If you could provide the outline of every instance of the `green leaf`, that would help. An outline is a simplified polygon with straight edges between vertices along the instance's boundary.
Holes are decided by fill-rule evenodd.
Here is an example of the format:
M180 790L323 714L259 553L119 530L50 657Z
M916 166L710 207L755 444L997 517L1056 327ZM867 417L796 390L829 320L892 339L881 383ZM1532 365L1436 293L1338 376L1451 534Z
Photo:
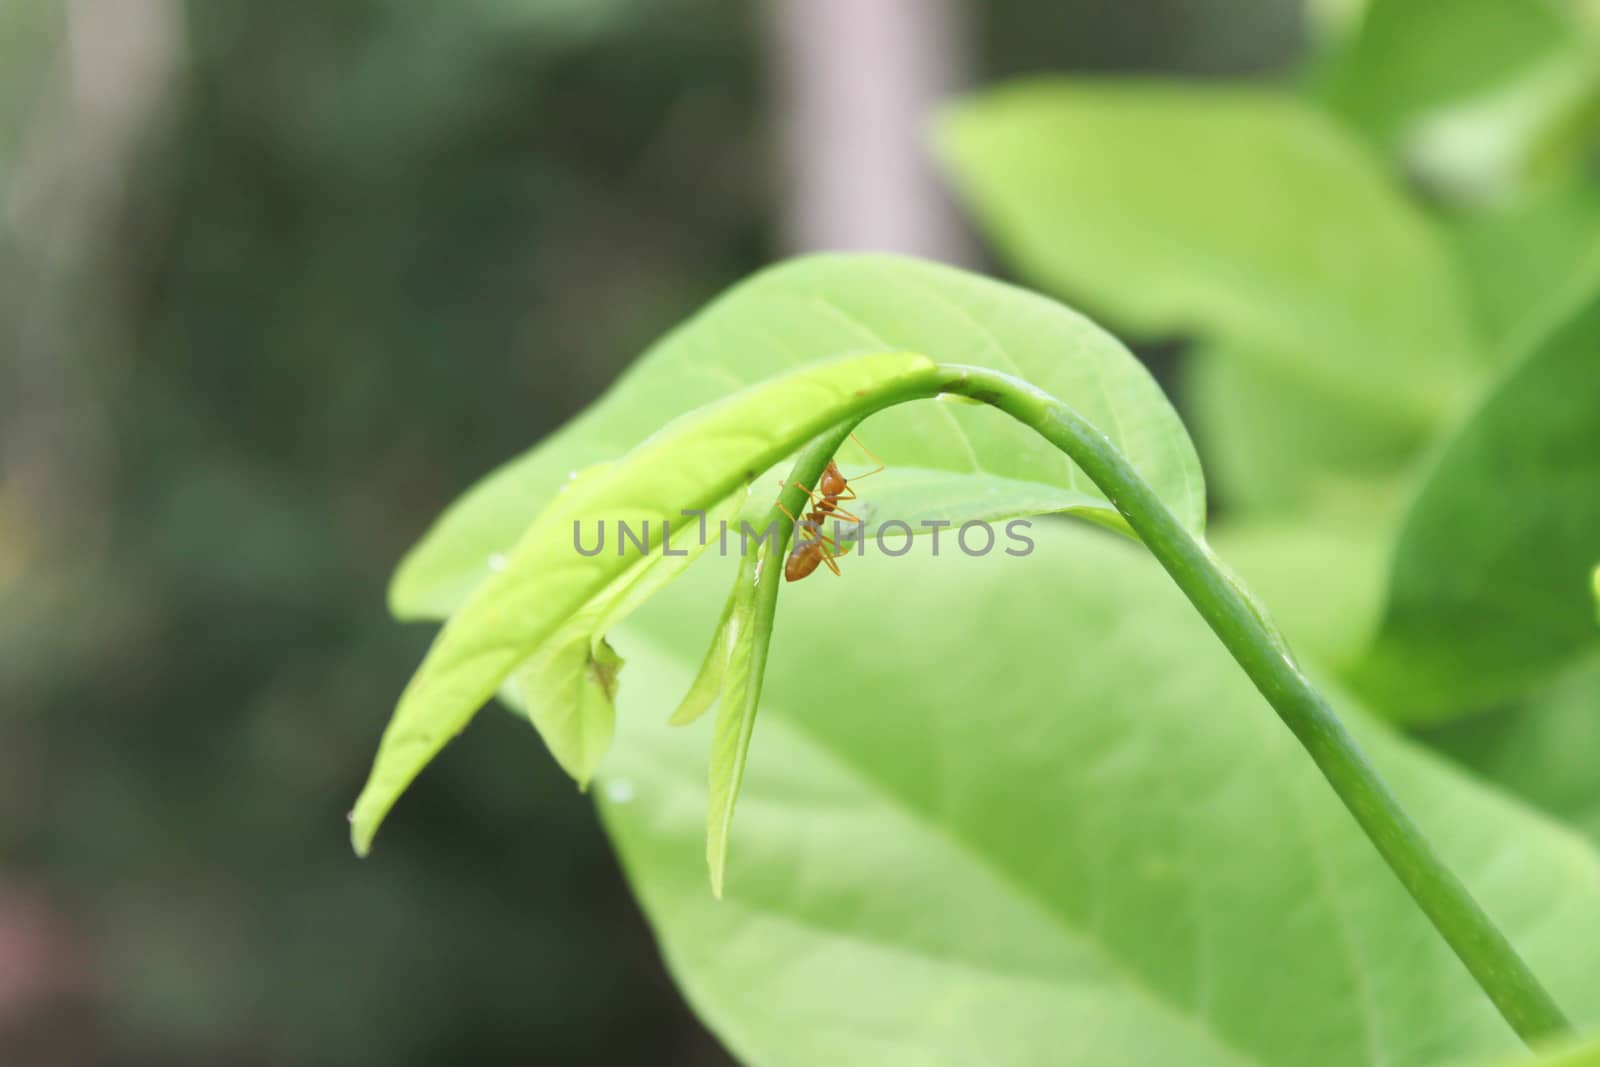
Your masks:
M445 625L403 695L385 732L367 784L352 811L352 841L363 855L387 811L416 775L519 666L544 652L551 638L591 612L600 619L651 566L662 539L652 541L649 555L626 550L618 536L616 553L583 554L578 539L580 525L650 532L690 509L707 509L725 500L763 470L823 430L894 396L931 395L939 379L934 364L921 356L889 352L830 361L797 370L670 423L615 464L573 481L530 525L504 563ZM595 732L587 728L563 733L551 746L584 767L592 763ZM574 654L569 651L559 661L570 672Z
M1436 188L1472 195L1499 193L1521 178L1550 130L1560 124L1581 97L1594 64L1577 19L1556 0L1455 0L1447 6L1403 0L1371 0L1358 27L1321 66L1316 91L1326 105L1384 146L1402 155Z
M1433 721L1525 694L1600 644L1585 584L1600 539L1600 421L1596 388L1600 380L1600 295L1593 295L1535 345L1448 444L1408 510L1395 552L1386 605L1373 649L1350 677L1371 700L1396 717L1411 722Z
M1303 522L1305 516L1360 506L1371 521L1370 499L1394 492L1430 442L1431 434L1370 419L1360 407L1319 395L1276 361L1244 350L1246 346L1209 342L1196 347L1186 358L1180 373L1192 430L1205 463L1207 480L1218 500L1235 513L1287 516Z
M738 644L750 638L757 566L761 556L753 551L741 557L740 570L726 599L724 610L700 668L681 702L668 721L673 726L685 726L693 723L714 706L723 691L730 661Z
M1391 509L1384 500L1352 495L1344 508L1313 512L1293 520L1264 520L1223 524L1209 538L1218 556L1233 565L1273 614L1294 648L1325 667L1340 668L1356 662L1369 646L1383 603L1392 530L1383 517Z
M1115 323L1142 335L1191 334L1227 342L1309 393L1356 411L1387 432L1432 430L1470 398L1487 364L1442 237L1356 143L1310 106L1271 90L1174 84L1040 79L977 95L946 114L938 142L959 186L995 239L1026 276L1107 314Z
M1409 1067L1514 1054L1518 1042L1414 906L1291 737L1160 570L1139 548L1092 530L1042 522L1032 557L865 557L840 580L788 588L722 902L706 894L700 861L704 732L657 730L628 713L597 790L607 824L681 989L738 1060L756 1066L936 1063L1099 1065L1111 1063ZM1600 1021L1600 983L1591 948L1600 934L1600 860L1572 835L1373 725L1360 725L1365 745L1408 807L1577 1020ZM638 614L623 634L632 670L662 691L683 685L700 649L675 620L718 583L698 569Z
M1586 176L1550 184L1523 197L1464 218L1454 229L1459 258L1466 265L1486 331L1503 344L1522 345L1529 333L1558 313L1582 292L1600 285L1600 189Z
M707 806L706 855L712 891L719 898L724 886L728 841L754 726L776 607L777 585L783 562L767 543L760 551L743 556L719 623L700 669L680 705L669 721L673 726L689 726L720 701L721 705L711 748L709 797Z
M749 582L745 584L746 573L742 567L734 594L740 598L736 629L729 646L718 716L711 746L706 832L706 858L713 895L720 898L724 890L729 837L747 763L770 647L783 562L782 554L769 545L763 547Z
M1524 703L1488 714L1449 723L1422 734L1424 740L1482 777L1510 791L1584 833L1600 845L1600 722L1600 661L1598 656L1561 677L1547 690Z
M594 769L611 744L615 725L614 700L622 661L603 636L595 632L587 619L580 619L554 635L536 655L512 672L507 682L513 703L529 718L562 768L586 791Z
M552 438L495 472L455 504L402 563L391 589L391 607L401 618L444 617L490 574L489 560L506 552L574 470L616 457L679 413L796 366L854 351L915 351L940 361L987 366L1018 375L1069 403L1108 436L1191 529L1203 527L1205 488L1188 436L1155 382L1118 342L1077 313L1035 294L937 264L879 255L826 255L791 261L759 274L726 294L654 347L596 405ZM909 475L916 494L900 496L914 511L917 500L966 503L950 512L966 519L1066 511L1117 524L1115 512L1082 473L1056 450L999 412L966 402L907 405L871 418L861 436L890 469L861 490L870 497ZM919 513L897 516L879 508L878 517L919 521ZM841 461L853 466L861 458L852 452Z
M706 529L697 531L693 515L679 525L672 555L654 553L572 618L529 659L510 674L501 693L503 700L530 720L561 767L584 789L612 740L615 719L614 704L622 660L605 640L605 634L658 590L674 579L714 542L709 534L733 515L742 497L737 493L704 517ZM608 464L589 469L587 478L614 469ZM682 536L685 530L696 530L692 536Z
M1496 1061L1495 1067L1600 1067L1600 1040L1585 1039L1564 1047L1548 1049L1537 1055L1528 1055Z

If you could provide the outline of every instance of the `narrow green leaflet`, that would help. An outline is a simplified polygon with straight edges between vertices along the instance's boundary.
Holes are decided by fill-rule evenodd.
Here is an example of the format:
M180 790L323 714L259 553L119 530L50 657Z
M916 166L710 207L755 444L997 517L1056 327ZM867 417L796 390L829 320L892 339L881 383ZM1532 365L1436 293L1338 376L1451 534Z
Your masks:
M1395 551L1389 593L1375 645L1351 677L1386 712L1413 723L1440 719L1524 694L1600 644L1586 583L1600 540L1600 296L1594 294L1533 347L1450 442L1411 505Z
M1105 432L1192 530L1203 527L1205 488L1188 435L1157 385L1120 343L1076 312L1038 295L944 266L881 255L824 255L789 261L738 285L656 345L592 408L556 435L489 476L450 509L401 565L391 589L391 607L402 618L444 618L492 573L488 562L508 550L573 471L618 456L672 417L743 387L819 359L866 351L916 351L939 361L981 365L1019 375L1065 401ZM901 407L873 418L860 430L864 441L890 468L861 489L870 502L873 484L890 490L905 468L915 468L916 500L965 500L960 515L973 519L1066 510L1115 523L1114 511L1071 461L1002 414L972 403L949 401ZM847 465L863 457L847 449Z
M764 678L764 667L770 643L783 558L770 544L743 556L723 613L700 668L682 702L669 720L673 726L688 726L720 702L710 758L710 782L706 821L706 857L712 892L720 898L724 883L728 843Z
M762 548L749 590L737 590L747 596L744 623L730 645L711 748L706 830L706 857L712 893L720 899L724 890L729 841L736 806L745 772L770 649L779 586L782 581L783 554L770 547Z
M750 638L755 596L757 567L761 557L755 551L741 557L739 569L700 669L679 705L667 721L673 726L686 726L696 721L716 704L724 688L724 683L735 648Z
M1109 316L1115 324L1144 335L1192 334L1229 342L1321 398L1354 410L1389 432L1431 430L1472 396L1486 364L1455 269L1439 233L1362 148L1328 118L1291 96L1265 89L1140 82L1039 79L980 94L956 106L941 123L939 145L955 180L993 237L1027 277Z
M618 597L652 562L651 555L624 547L620 529L659 533L649 552L663 551L659 530L688 509L710 509L821 431L893 398L933 394L939 380L935 365L921 355L887 352L815 364L746 390L672 422L611 466L569 484L526 530L503 564L445 625L402 696L382 740L369 780L352 813L352 841L364 855L383 817L411 781L519 666L540 655L549 639L575 619ZM586 529L600 531L610 526L616 550L585 554ZM579 740L577 759L592 761L592 736Z
M637 691L681 689L701 654L700 641L676 623L687 607L715 596L722 576L697 569L640 611L619 635L640 685L625 691L617 747L596 782L604 817L670 966L691 1004L740 1062L762 1067L928 1063L1084 1067L1118 1063L1308 1067L1414 1067L1515 1057L1519 1043L1409 899L1294 741L1153 560L1138 547L1090 528L1039 522L1032 556L865 556L841 579L788 586L720 903L705 892L702 852L705 727L667 732L628 708ZM1583 1028L1600 1024L1600 978L1592 957L1600 932L1600 858L1576 836L1370 723L1359 731L1396 792Z

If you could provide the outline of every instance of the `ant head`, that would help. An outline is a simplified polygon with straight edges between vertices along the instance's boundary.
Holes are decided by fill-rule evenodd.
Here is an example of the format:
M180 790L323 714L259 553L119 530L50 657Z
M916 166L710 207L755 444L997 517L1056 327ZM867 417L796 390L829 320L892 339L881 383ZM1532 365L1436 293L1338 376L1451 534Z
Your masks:
M847 480L837 466L836 461L830 460L822 475L818 485L819 492L825 496L835 496L843 492L847 487Z

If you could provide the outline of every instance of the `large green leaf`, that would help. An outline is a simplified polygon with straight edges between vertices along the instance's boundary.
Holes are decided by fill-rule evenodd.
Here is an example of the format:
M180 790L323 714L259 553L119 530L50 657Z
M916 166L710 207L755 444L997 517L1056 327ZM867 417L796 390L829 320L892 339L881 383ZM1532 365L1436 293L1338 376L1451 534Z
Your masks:
M1232 342L1326 396L1400 427L1432 427L1468 396L1485 363L1454 268L1440 236L1360 146L1310 106L1271 90L1154 83L1088 82L1056 79L1029 82L978 95L953 109L942 122L939 143L956 179L986 226L1026 276L1108 315L1117 324L1146 335L1191 333Z
M610 732L609 701L615 686L616 656L589 636L635 600L633 592L667 557L665 524L680 520L685 511L716 508L765 469L821 432L897 397L931 396L942 378L937 366L920 355L886 352L813 364L748 389L671 422L614 464L607 464L571 481L527 529L497 569L445 625L402 695L382 739L369 779L351 814L353 844L364 854L388 810L419 772L521 666L536 664L536 681L547 686L579 674L572 696L591 706L573 709L569 698L543 714L560 722L560 733L545 738L583 782L598 756L593 747ZM641 546L625 546L621 529L643 533ZM593 530L600 547L588 553L582 530ZM616 552L604 550L604 532L609 526ZM557 669L545 666L546 655L554 655Z
M1186 334L1207 342L1190 371L1192 412L1219 498L1231 507L1292 513L1345 483L1396 476L1464 408L1486 379L1488 359L1447 242L1362 146L1311 106L1272 90L1052 79L980 94L952 110L941 127L943 155L978 216L1025 277L1082 303L1129 331L1149 336Z
M592 408L549 440L495 472L455 504L404 561L391 588L391 607L402 617L444 617L489 573L489 561L507 550L573 471L618 456L671 417L795 366L848 352L898 350L1015 373L1068 403L1108 435L1192 530L1203 527L1205 493L1199 467L1184 429L1153 380L1119 343L1080 315L1044 297L950 268L913 260L877 255L826 255L796 260L765 271L730 291L657 345ZM862 429L863 438L890 470L862 487L862 493L892 501L901 520L989 518L1069 510L1116 525L1115 512L1075 466L1032 433L987 407L949 401L903 407L875 417Z
M1370 698L1398 717L1419 722L1488 706L1526 692L1600 644L1586 585L1600 542L1600 295L1593 295L1534 346L1448 444L1410 507L1395 551L1388 598L1374 648L1352 677Z
M1600 283L1600 185L1586 175L1580 178L1556 181L1512 201L1464 217L1455 228L1456 244L1474 289L1482 323L1492 336L1515 344L1584 289Z
M1393 510L1383 496L1350 495L1343 508L1332 508L1291 519L1223 523L1214 530L1210 540L1219 557L1229 562L1265 604L1297 652L1330 669L1347 667L1357 661L1369 646L1382 606L1392 531L1384 516Z
M1251 353L1243 345L1214 342L1196 346L1183 361L1181 395L1196 442L1204 458L1208 485L1222 505L1236 512L1283 514L1303 522L1307 514L1342 510L1357 501L1371 524L1370 498L1394 492L1414 467L1432 437L1424 431L1368 418L1359 404L1339 403L1317 393L1280 362Z
M1322 62L1313 83L1323 103L1401 158L1412 175L1440 197L1487 204L1520 193L1538 178L1584 170L1600 92L1600 56L1571 4L1560 0L1457 0L1445 6L1406 0L1373 0L1356 28Z
M840 581L786 589L723 902L707 894L700 860L705 736L629 715L598 787L606 820L672 969L692 1004L741 1061L754 1065L1058 1064L1418 1065L1513 1054L1518 1042L1404 893L1290 736L1161 572L1137 547L1096 532L1047 524L1037 527L1034 556L864 558ZM1375 728L1362 727L1369 749L1407 805L1577 1019L1600 1020L1600 981L1591 950L1600 934L1600 861L1580 840ZM632 668L659 693L681 689L704 641L676 620L723 578L691 574L618 636Z
M1333 109L1381 141L1393 144L1425 117L1451 105L1490 94L1535 72L1539 67L1576 48L1574 25L1558 0L1454 0L1448 5L1419 3L1414 0L1370 0L1362 17L1331 57L1324 61L1317 78L1319 96Z
M1556 683L1527 702L1485 715L1450 723L1424 734L1425 740L1471 769L1474 773L1509 790L1582 831L1600 846L1600 695L1600 660L1599 656L1558 679Z

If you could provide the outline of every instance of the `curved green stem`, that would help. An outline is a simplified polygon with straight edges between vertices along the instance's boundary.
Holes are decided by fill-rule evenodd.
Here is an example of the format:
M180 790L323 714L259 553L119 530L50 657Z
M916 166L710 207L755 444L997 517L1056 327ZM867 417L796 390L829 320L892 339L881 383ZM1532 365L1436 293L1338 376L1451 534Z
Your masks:
M943 389L989 404L1023 422L1068 455L1103 492L1169 574L1297 738L1413 898L1519 1036L1528 1042L1571 1032L1571 1024L1517 952L1411 820L1335 714L1288 655L1244 592L1219 566L1204 543L1190 534L1108 439L1066 405L1020 379L979 367L943 366L949 377Z

